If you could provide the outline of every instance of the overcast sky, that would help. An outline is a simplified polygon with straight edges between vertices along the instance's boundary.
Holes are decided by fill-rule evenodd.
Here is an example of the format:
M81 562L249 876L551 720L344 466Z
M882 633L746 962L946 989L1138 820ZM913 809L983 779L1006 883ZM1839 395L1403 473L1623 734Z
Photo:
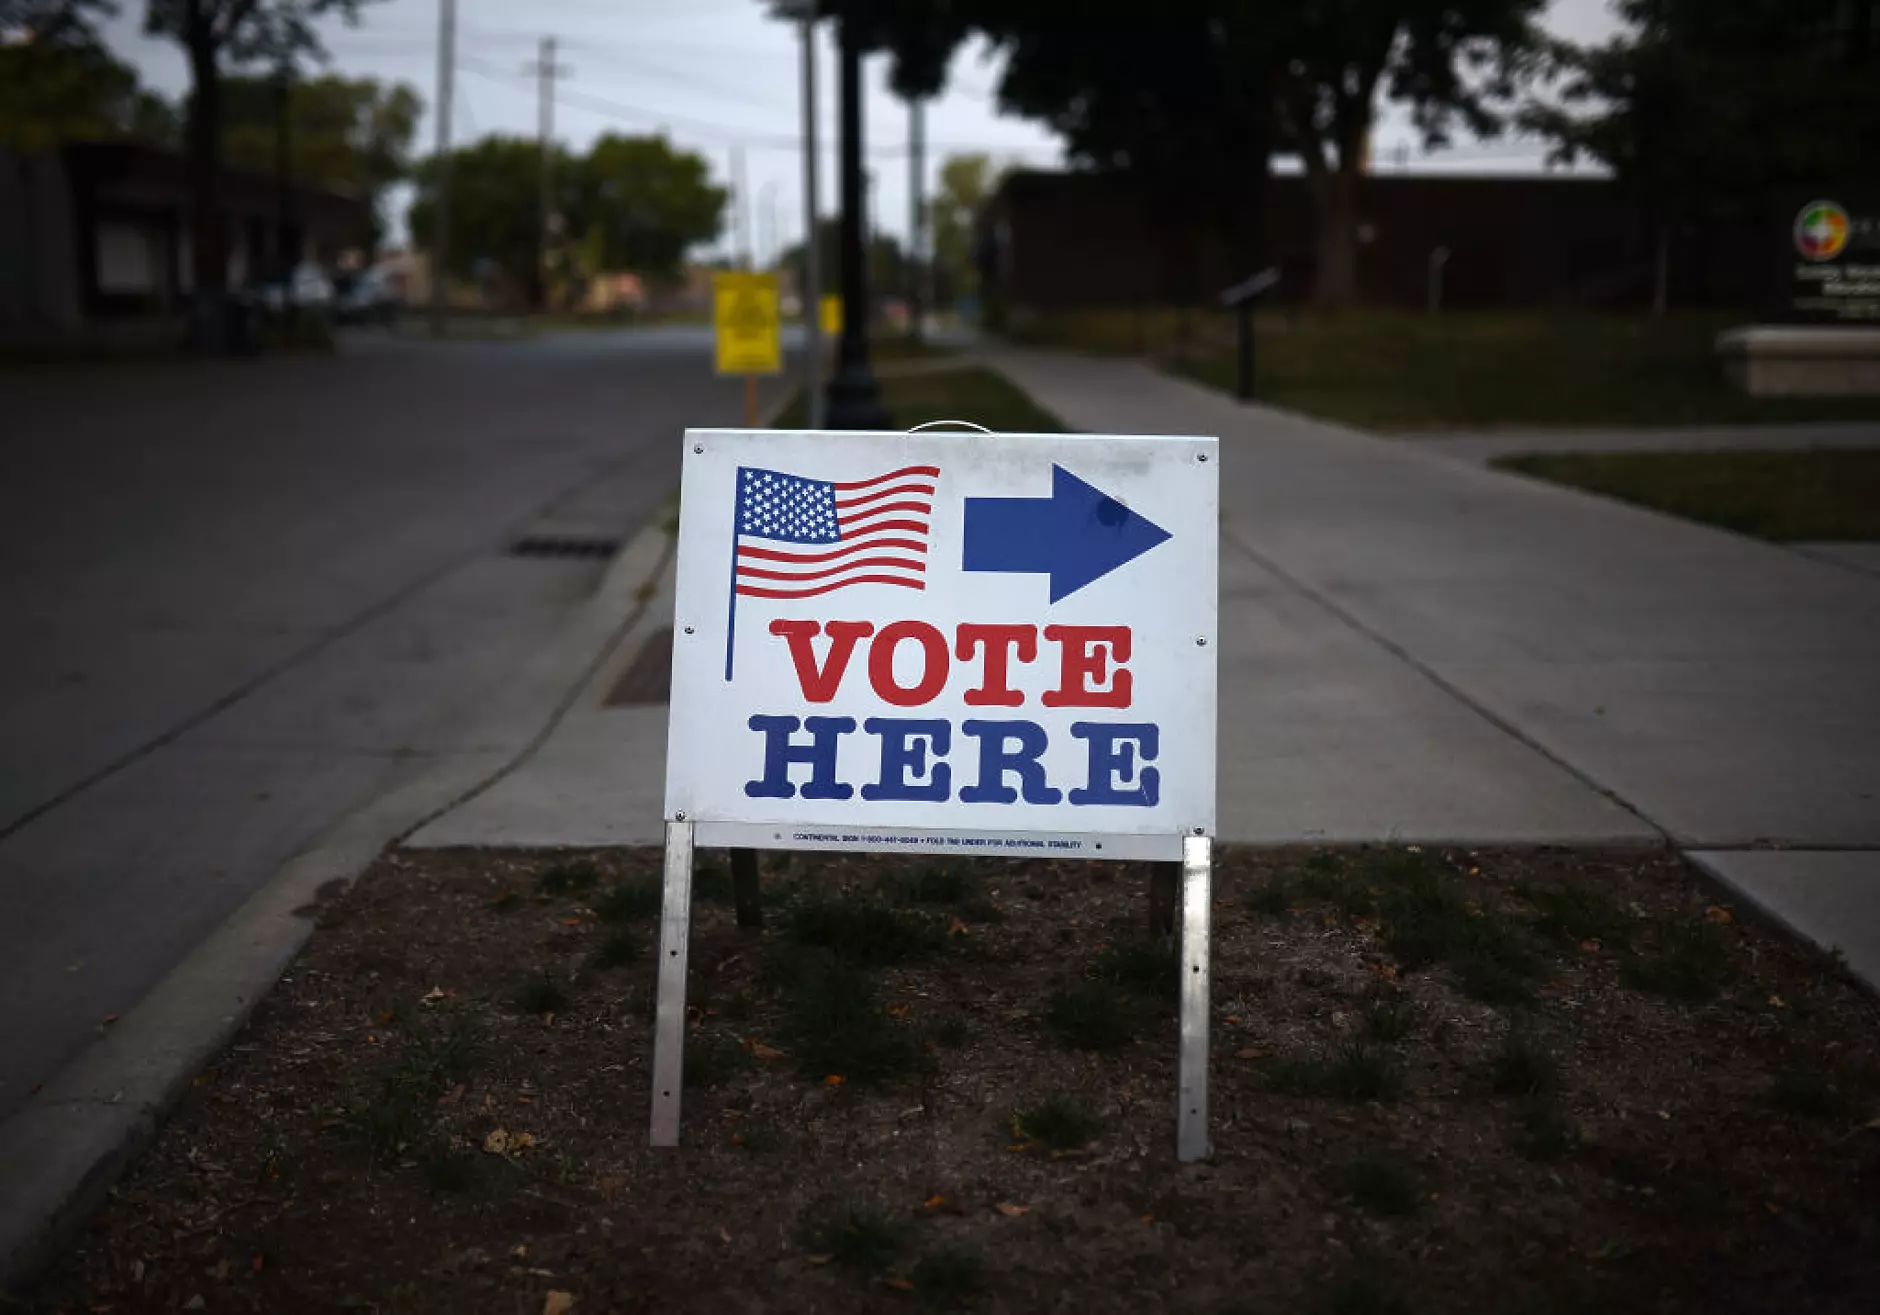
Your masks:
M800 150L799 51L795 27L772 20L757 0L459 0L454 136L459 143L490 132L534 135L537 122L537 85L530 71L543 36L558 39L557 62L567 70L557 96L555 135L578 152L603 131L641 133L663 129L674 142L707 155L720 182L731 178L734 153L741 145L753 246L758 257L801 236L804 221ZM929 187L945 155L975 150L1039 168L1062 162L1057 139L1028 121L998 115L992 96L999 70L976 45L956 56L945 94L927 108ZM438 0L381 0L365 5L357 28L332 21L324 27L333 71L412 84L429 103L435 98ZM886 59L868 60L866 118L877 225L901 237L909 230L908 113L886 88ZM1377 135L1376 166L1528 172L1539 168L1545 149L1536 142L1465 143L1439 157L1424 157L1402 115L1386 112ZM112 46L138 66L147 82L173 96L186 90L189 77L177 47L141 35L143 0L125 0L123 14L108 26ZM824 32L819 65L822 209L834 209L834 55ZM1556 33L1577 40L1597 39L1614 29L1605 0L1555 0L1547 22ZM428 114L418 144L428 153L436 127ZM404 199L394 202L393 232L402 233Z

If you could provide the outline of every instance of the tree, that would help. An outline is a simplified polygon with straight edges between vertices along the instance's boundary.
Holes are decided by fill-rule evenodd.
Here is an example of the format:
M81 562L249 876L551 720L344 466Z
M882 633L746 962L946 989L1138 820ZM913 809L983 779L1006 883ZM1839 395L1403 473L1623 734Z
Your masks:
M1524 124L1554 140L1556 159L1597 159L1639 190L1656 212L1759 211L1775 190L1871 177L1880 172L1880 20L1874 5L1825 0L1624 0L1617 7L1629 30L1596 47L1554 46L1553 53L1562 75L1549 97L1536 96L1523 114Z
M226 218L222 211L219 183L222 164L222 69L225 62L233 67L258 63L290 67L299 58L324 53L312 25L317 17L334 13L354 22L364 0L148 0L145 27L150 33L170 37L183 47L193 81L186 112L185 136L192 181L192 263L198 310L193 330L202 346L224 346L221 303L226 290L227 254Z
M137 137L163 141L174 135L174 114L161 98L141 88L135 70L110 55L97 38L94 18L110 11L100 0L0 0L0 147L25 152L44 150L68 141Z
M1540 41L1537 19L1547 0L1159 0L1155 6L1097 0L1073 6L1057 0L837 0L858 14L873 45L894 53L896 90L923 91L944 81L947 58L964 34L977 30L1009 56L999 91L1001 106L1047 123L1064 137L1072 159L1089 167L1128 173L1165 210L1211 209L1239 237L1245 253L1258 252L1259 192L1270 144L1299 153L1309 178L1319 220L1317 295L1322 302L1341 304L1356 295L1357 186L1380 95L1407 103L1427 142L1442 142L1459 121L1481 136L1500 130L1500 106L1527 72Z
M955 299L975 289L978 275L974 257L974 233L978 213L999 182L991 158L985 154L953 155L941 165L938 189L932 201L933 259L938 277Z
M630 270L652 278L672 278L680 272L687 249L719 236L729 192L711 183L708 161L693 152L676 150L664 136L632 137L609 133L598 138L576 167L575 208L569 216L569 230L585 235L596 270Z
M539 304L541 295L540 144L533 138L493 135L451 153L451 199L454 236L446 273L462 278L479 277L485 267L492 264L527 293L530 304ZM571 218L579 215L580 164L558 147L552 169L555 211ZM414 233L434 232L436 159L421 163L416 172L417 192L407 223Z
M378 205L388 187L411 176L412 146L424 103L416 92L403 84L387 86L374 80L326 76L292 83L287 89L289 174L295 181L368 199L378 222ZM223 80L222 121L225 159L231 166L272 175L278 164L280 85L276 78L227 78Z
M1380 93L1410 106L1413 120L1428 145L1446 142L1458 120L1478 137L1492 137L1501 131L1504 117L1492 107L1511 98L1542 45L1537 21L1547 0L1307 0L1286 8L1277 40L1282 57L1276 77L1277 98L1287 144L1299 153L1313 193L1319 234L1316 292L1320 303L1342 304L1356 298L1357 182L1364 170Z

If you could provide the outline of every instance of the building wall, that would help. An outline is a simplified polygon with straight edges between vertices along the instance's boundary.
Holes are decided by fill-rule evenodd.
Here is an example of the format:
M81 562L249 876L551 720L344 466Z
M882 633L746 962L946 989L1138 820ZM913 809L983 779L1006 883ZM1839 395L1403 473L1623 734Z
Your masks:
M72 331L83 323L80 258L76 242L76 222L69 185L61 158L51 154L22 155L0 151L0 334L17 337L40 331Z
M1443 304L1457 308L1641 307L1651 300L1659 235L1618 183L1556 176L1489 178L1372 175L1360 187L1359 283L1365 302L1417 308L1427 304L1432 253L1444 251ZM1253 272L1246 244L1222 219L1161 202L1118 179L1095 175L1022 173L1010 176L982 218L981 258L1001 296L1015 311L1138 304L1203 304ZM1668 278L1673 305L1754 308L1765 296L1767 234L1758 227L1668 233ZM1285 270L1282 298L1309 299L1316 257L1316 227L1307 181L1288 175L1270 180L1265 212L1267 260Z

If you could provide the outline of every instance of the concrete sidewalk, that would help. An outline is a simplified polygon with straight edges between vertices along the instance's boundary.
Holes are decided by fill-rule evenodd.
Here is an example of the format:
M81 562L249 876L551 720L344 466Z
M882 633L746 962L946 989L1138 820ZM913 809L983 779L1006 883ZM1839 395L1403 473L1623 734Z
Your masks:
M1135 363L983 347L978 354L1077 430L1217 434L1223 441L1220 811L1222 840L1249 843L1389 841L1679 845L1800 932L1846 948L1855 966L1880 981L1880 615L1880 580L1762 544L1231 399ZM532 763L414 837L416 845L655 842L658 836L664 708L604 708L604 697L636 656L628 644ZM650 606L644 643L659 643L670 594Z

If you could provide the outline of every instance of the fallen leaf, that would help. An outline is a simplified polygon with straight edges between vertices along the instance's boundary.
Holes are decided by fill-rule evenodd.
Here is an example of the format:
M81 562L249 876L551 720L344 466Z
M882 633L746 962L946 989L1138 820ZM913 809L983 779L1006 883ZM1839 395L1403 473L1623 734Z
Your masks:
M777 1060L784 1057L785 1052L777 1048L753 1040L751 1044L751 1052L756 1059L763 1061Z
M119 1019L119 1015L114 1013L105 1016L102 1021L102 1026L109 1026L115 1023Z
M896 1277L891 1277L884 1280L885 1286L900 1291L913 1291L913 1285L908 1279Z
M565 1315L574 1308L576 1300L574 1295L566 1291L552 1290L546 1294L542 1315Z
M435 986L420 999L421 1004L427 1006L434 1006L445 999L445 993L442 988Z
M1254 1060L1262 1057L1265 1053L1262 1049L1250 1047L1235 1051L1235 1057L1242 1060Z
M556 1016L552 1011L543 1016L543 1024L545 1028L552 1028Z
M1008 1145L1005 1149L1007 1152L1016 1153L1021 1153L1028 1152L1031 1148L1030 1142L1021 1142Z
M519 1151L532 1148L538 1143L532 1133L523 1132L514 1135L511 1139L512 1150Z
M1734 921L1734 917L1730 910L1723 906L1709 906L1705 912L1705 917L1709 922L1719 925L1731 925Z
M924 1203L925 1207L931 1209L938 1208L946 1204L947 1199L945 1195L941 1194L935 1194L927 1199Z
M1153 1213L1144 1213L1139 1218L1141 1222L1148 1223L1153 1222L1155 1217Z
M833 1259L833 1255L827 1254L809 1254L804 1257L805 1261L810 1264L816 1266L821 1266L829 1264Z
M1579 947L1583 952L1592 953L1598 952L1602 947L1601 943L1598 939L1591 938L1581 941Z
M733 1241L731 1234L722 1225L718 1230L718 1235L721 1241L728 1245Z
M844 1084L845 1080L844 1076L840 1074L831 1074L825 1077L825 1085L832 1087L838 1087Z
M381 1026L388 1026L394 1021L395 1013L390 1010L385 1010L378 1016L377 1021Z
M576 927L582 924L583 919L578 916L560 919L561 925L569 927Z
M510 1144L510 1136L506 1130L498 1128L486 1135L483 1144L483 1148L486 1153L499 1155L504 1154L508 1151Z
M1768 998L1768 1003L1770 1007L1778 1009L1784 1009L1788 1007L1780 995L1773 994Z
M253 1258L251 1264L252 1272L258 1274L262 1272L264 1268L264 1255L257 1253Z
M965 936L969 934L967 926L958 916L952 916L949 921L948 934L952 936Z
M231 1268L230 1260L223 1257L211 1271L214 1278L220 1282L226 1282L229 1276Z
M910 1006L906 1004L890 1005L886 1010L887 1014L892 1017L899 1018L905 1017L909 1010Z
M516 1098L517 1103L526 1105L533 1103L534 1099L533 1095L523 1094L519 1094Z
M1225 1017L1225 1022L1232 1024L1237 1024L1241 1022L1240 1016L1236 1015L1230 1015Z
M995 1209L1001 1214L1007 1217L1018 1217L1029 1213L1030 1207L1009 1202L996 1204Z

